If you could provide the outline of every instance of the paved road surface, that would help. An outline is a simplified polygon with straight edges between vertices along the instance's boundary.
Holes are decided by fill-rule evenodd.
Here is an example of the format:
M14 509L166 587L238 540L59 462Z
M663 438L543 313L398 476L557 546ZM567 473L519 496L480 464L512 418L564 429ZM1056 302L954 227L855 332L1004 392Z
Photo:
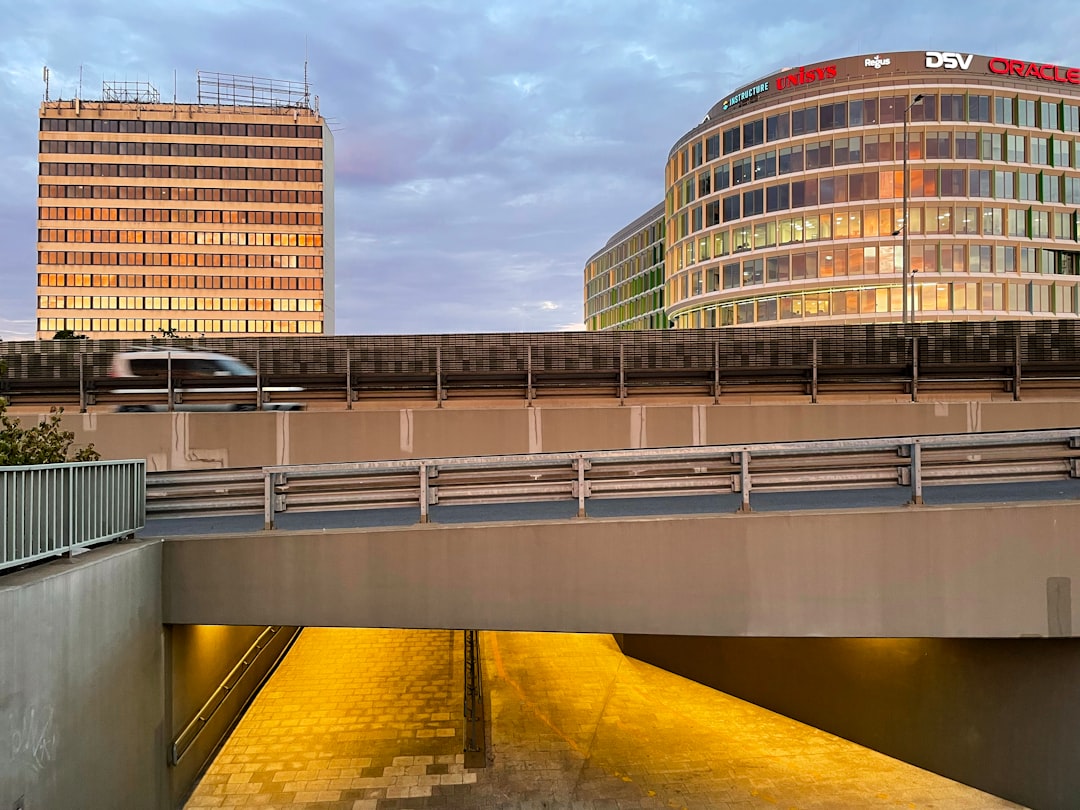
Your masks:
M244 718L185 806L189 810L235 806L289 809L376 810L495 808L594 810L696 810L700 808L833 810L844 808L988 810L1018 806L906 764L621 655L610 635L483 633L481 643L491 725L488 767L466 769L462 752L462 633L447 631L306 629Z

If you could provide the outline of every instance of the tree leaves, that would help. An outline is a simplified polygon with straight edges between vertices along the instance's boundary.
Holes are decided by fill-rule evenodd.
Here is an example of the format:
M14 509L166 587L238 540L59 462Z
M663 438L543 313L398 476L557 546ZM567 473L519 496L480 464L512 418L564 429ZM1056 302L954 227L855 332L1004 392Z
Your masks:
M0 398L0 466L7 466L92 461L100 460L101 457L92 444L72 452L71 447L75 438L74 432L62 430L62 408L52 408L47 418L30 427L23 428L18 420L7 415L7 400Z

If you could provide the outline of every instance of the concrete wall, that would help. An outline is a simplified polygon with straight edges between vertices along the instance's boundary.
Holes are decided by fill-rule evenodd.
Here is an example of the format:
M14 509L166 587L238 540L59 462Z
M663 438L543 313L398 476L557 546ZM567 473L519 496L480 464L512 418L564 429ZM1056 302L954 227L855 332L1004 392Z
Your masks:
M165 625L166 676L166 705L169 733L166 745L175 739L200 710L267 627L260 626ZM280 627L255 656L176 765L167 769L169 806L179 807L195 785L196 781L233 728L254 695L299 632L298 628Z
M166 726L163 717L164 697L161 599L161 543L155 542L112 546L0 578L0 808L23 807L27 810L51 810L55 808L164 808Z
M1080 545L1076 541L1080 502L956 506L625 519L599 519L460 525L419 525L409 528L261 533L172 539L165 543L164 609L166 621L179 623L446 628L728 636L967 637L1072 636L1080 626L1080 600L1071 599L1071 583L1080 579Z
M295 635L296 628L282 628L254 662L176 768L167 766L169 744L194 716L264 628L260 627L163 627L161 605L162 543L156 541L110 545L0 577L0 808L100 810L179 807L208 760Z
M1076 768L1080 723L1080 702L1075 699L1080 676L1080 639L753 639L626 635L620 641L627 654L916 765L1030 807L1051 810L1075 809L1080 792L1080 769Z
M1009 400L931 403L890 402L821 404L772 402L732 404L573 405L534 407L494 405L282 413L65 414L64 427L75 432L78 444L93 442L106 459L146 458L150 470L255 466L369 460L719 444L1068 427L1080 425L1080 401L1013 402Z

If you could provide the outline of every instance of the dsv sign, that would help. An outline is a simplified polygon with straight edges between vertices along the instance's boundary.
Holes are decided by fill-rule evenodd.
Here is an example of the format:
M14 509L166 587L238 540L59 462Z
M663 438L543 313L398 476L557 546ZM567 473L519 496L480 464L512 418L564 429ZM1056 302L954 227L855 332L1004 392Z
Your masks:
M967 70L971 65L973 58L973 54L966 55L954 52L941 52L927 51L925 54L925 68L938 68Z

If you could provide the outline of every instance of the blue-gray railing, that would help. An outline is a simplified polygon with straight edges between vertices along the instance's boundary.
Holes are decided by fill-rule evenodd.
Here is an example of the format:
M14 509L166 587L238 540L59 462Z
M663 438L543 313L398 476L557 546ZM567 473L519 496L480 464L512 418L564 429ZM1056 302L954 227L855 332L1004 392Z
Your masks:
M264 513L264 527L274 528L277 514L291 512L402 508L417 508L420 522L428 522L430 506L572 500L578 503L578 515L585 518L587 502L595 499L740 494L742 512L751 510L751 493L899 487L909 490L912 505L922 504L924 486L1080 479L1080 428L1048 430L646 449L275 466L261 468L155 472L148 479L148 506L151 517L208 517L216 515Z
M125 460L0 467L0 571L52 556L68 553L75 549L132 535L145 524L146 502L146 460Z

